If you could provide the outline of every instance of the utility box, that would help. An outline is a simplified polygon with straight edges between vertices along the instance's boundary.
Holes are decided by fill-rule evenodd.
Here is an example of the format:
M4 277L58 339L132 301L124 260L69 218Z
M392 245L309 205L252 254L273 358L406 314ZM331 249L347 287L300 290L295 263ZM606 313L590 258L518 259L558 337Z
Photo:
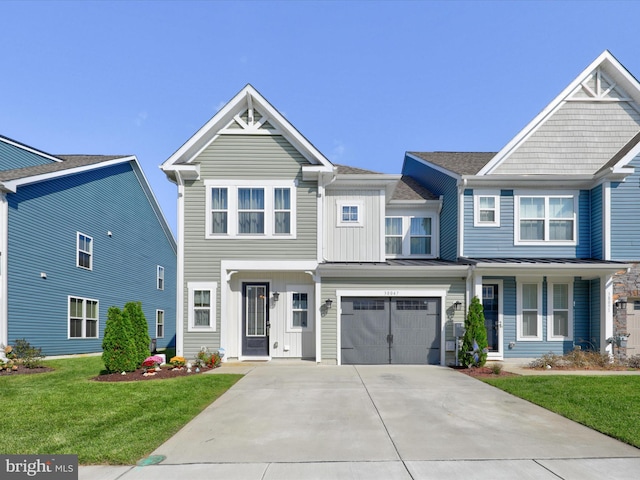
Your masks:
M459 322L455 322L457 323L454 323L454 336L458 338L460 338L464 336L465 332L464 324Z

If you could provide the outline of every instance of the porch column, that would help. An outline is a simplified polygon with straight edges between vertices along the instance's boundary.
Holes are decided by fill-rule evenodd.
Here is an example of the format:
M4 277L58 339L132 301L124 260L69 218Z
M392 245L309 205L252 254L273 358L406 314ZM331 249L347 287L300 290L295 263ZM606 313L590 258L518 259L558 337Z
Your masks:
M607 339L613 337L613 275L607 275L600 278L604 288L601 288L600 335L600 351L604 353L613 354L613 345L607 343Z

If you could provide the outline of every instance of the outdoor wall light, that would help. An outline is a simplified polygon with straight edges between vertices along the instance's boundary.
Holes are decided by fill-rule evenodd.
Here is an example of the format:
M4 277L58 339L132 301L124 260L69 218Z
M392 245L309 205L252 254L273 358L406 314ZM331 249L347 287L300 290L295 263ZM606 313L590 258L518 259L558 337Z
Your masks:
M330 298L325 300L325 305L327 309L330 309L332 305L333 302Z
M278 301L280 293L276 291L274 292L273 293L273 299L276 303Z
M460 311L462 306L462 303L459 301L457 301L453 303L453 307L455 311Z
M623 299L619 299L614 302L614 309L617 311L622 310L626 310L627 306L627 301Z

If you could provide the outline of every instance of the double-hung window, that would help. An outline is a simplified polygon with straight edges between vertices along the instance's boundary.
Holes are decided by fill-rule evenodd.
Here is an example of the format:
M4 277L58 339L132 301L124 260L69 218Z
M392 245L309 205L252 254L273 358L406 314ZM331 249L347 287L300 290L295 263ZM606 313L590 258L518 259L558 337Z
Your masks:
M542 315L541 311L542 303L542 284L538 281L520 281L518 284L518 294L517 298L518 312L517 339L523 341L533 341L542 340Z
M534 195L516 195L516 212L517 216L516 229L516 242L521 244L544 243L560 245L576 245L576 214L577 208L576 201L577 195L567 194L569 195L548 195L544 196Z
M411 218L410 229L410 255L431 255L432 225L431 218L427 217L416 217Z
M156 286L158 290L164 290L164 286L165 270L163 266L158 265L157 268L157 273L156 280L157 284Z
M403 252L403 217L387 217L385 220L385 253L389 256L401 256Z
M435 218L431 216L390 216L385 218L385 255L388 257L405 257L412 256L433 257L437 255L437 251L436 238L434 234L435 228Z
M93 238L86 235L77 231L77 266L84 269L92 270L93 262Z
M496 227L500 226L500 197L499 192L479 191L474 192L474 226L479 227Z
M549 310L547 330L548 340L573 340L573 291L571 282L550 282L548 286L548 295Z
M164 336L164 311L162 310L156 310L156 338L163 338Z
M98 338L98 301L84 298L68 296L68 311L69 327L68 334L69 338Z
M218 239L229 238L273 238L278 237L295 238L295 217L296 213L295 188L294 182L266 181L257 183L244 181L206 181L207 189L206 206L207 210L206 227L206 238Z
M217 282L189 282L187 286L189 295L188 326L188 331L216 331L216 308L215 306L217 286Z

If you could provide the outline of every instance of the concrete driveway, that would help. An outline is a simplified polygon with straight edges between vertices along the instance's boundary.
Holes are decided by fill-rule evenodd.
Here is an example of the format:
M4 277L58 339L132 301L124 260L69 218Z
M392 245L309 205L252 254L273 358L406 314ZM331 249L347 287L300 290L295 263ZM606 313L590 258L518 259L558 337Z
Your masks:
M567 479L636 478L640 469L640 450L612 439L448 368L429 366L269 366L255 367L224 395L152 454L167 456L159 465L106 470L101 467L82 468L80 478L167 479L187 478L191 480L217 478L250 480L293 479L441 479L445 478L502 479Z

